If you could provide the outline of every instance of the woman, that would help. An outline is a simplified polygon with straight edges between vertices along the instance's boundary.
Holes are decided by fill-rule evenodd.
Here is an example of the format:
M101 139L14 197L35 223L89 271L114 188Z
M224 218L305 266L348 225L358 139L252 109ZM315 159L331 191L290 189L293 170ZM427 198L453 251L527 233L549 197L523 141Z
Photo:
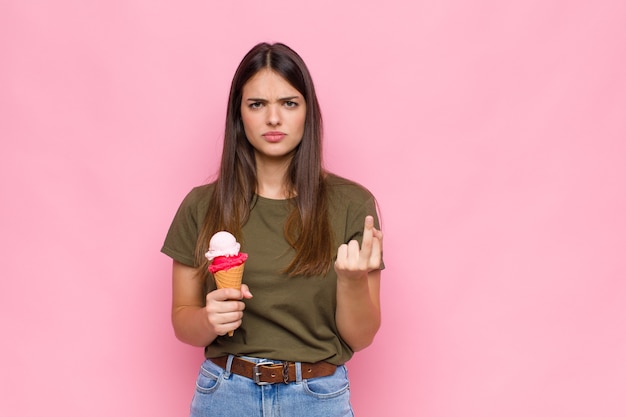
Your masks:
M193 189L182 202L168 233L162 251L173 259L173 292L172 321L177 338L186 343L205 348L206 361L201 366L191 407L191 416L353 416L349 398L349 384L344 364L353 354L371 344L380 324L379 288L382 265L382 234L377 228L375 199L365 188L324 171L321 162L321 114L310 74L301 58L284 44L263 44L256 46L244 57L235 74L230 91L221 164L216 182ZM211 235L224 229L235 235L248 255L241 289L216 289L205 256Z

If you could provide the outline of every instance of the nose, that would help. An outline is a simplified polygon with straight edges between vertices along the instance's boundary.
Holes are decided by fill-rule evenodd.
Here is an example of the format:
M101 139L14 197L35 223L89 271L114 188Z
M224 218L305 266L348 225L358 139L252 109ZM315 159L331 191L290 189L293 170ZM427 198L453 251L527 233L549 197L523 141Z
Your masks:
M277 106L273 105L271 105L267 107L268 111L267 116L267 124L271 126L275 126L280 125L281 121L280 120L280 112Z

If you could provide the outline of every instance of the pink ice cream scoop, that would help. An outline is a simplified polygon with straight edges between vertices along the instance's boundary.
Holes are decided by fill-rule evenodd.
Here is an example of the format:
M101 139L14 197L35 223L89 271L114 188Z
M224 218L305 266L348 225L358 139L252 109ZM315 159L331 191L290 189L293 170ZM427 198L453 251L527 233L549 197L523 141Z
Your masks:
M209 270L213 273L242 265L246 260L248 256L246 253L240 253L240 245L232 234L226 231L220 231L213 235L209 244L209 249L205 255L211 263L209 266Z

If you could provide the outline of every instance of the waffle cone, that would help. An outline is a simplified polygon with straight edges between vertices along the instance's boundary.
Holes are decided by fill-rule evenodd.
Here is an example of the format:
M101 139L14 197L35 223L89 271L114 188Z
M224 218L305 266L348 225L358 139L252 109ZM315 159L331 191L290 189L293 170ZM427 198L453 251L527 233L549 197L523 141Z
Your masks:
M225 288L232 288L239 289L241 288L242 278L245 263L235 267L230 268L226 270L218 271L213 274L215 279L216 285L218 289Z
M245 262L244 264L234 267L230 268L226 270L218 271L213 274L215 279L216 285L218 289L225 288L230 288L241 289L242 278L244 269ZM228 335L233 337L234 331L229 331Z

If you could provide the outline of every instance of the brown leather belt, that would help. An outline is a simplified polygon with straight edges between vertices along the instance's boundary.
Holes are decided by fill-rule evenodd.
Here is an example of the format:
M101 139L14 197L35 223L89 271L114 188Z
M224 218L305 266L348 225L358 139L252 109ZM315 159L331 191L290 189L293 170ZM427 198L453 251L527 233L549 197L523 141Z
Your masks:
M294 362L284 362L278 363L268 362L256 363L242 359L234 356L231 366L231 372L251 379L259 385L263 385L277 383L287 383L296 381L296 367ZM307 379L332 375L336 370L336 365L325 362L309 363L301 362L301 369L302 379ZM225 369L227 366L228 356L224 356L210 359L213 363Z

